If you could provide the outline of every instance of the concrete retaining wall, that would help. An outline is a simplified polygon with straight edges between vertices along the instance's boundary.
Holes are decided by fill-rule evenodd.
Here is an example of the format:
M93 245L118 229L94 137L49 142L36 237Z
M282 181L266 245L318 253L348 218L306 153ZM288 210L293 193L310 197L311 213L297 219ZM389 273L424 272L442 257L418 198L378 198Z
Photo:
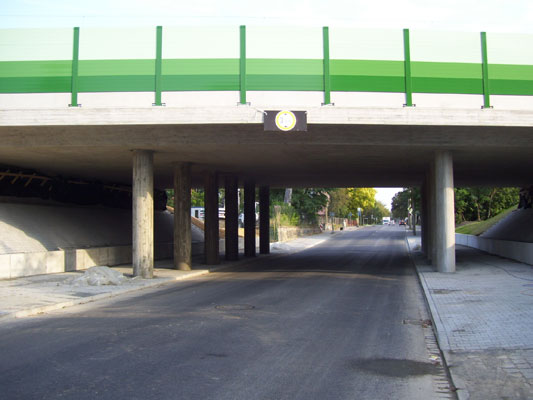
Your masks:
M278 227L278 241L282 242L291 240L299 237L308 236L321 233L321 230L317 227L311 228L289 227Z
M7 279L40 274L56 273L79 270L88 268L92 266L128 264L132 262L132 248L130 244L125 246L98 247L83 249L73 249L27 253L4 254L0 255L0 279ZM160 243L155 245L155 259L173 258L172 243Z
M485 238L473 235L469 235L456 233L456 244L472 247L492 254L515 260L527 264L533 265L533 243L510 241Z

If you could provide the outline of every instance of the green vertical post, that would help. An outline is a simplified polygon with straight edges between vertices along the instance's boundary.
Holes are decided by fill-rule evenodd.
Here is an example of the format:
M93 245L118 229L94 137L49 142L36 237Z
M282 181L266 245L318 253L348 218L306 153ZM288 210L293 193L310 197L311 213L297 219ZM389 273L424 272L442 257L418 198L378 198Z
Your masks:
M71 102L70 107L79 107L78 100L78 84L79 62L79 27L74 27L73 32L73 53L72 64L71 87Z
M247 104L246 97L246 26L242 25L240 27L240 71L239 69L240 77L240 104Z
M490 100L489 81L488 64L487 45L486 32L481 32L481 41L482 63L482 75L483 89L484 103L483 108L490 108Z
M157 26L156 31L156 48L155 71L155 101L154 106L162 106L161 92L162 86L162 26Z
M404 58L405 80L405 88L406 102L405 106L409 107L413 107L412 98L412 85L411 68L410 45L410 38L409 29L403 29L404 49Z
M330 70L330 65L329 42L329 27L323 27L323 61L324 83L324 105L327 105L331 104L331 91Z

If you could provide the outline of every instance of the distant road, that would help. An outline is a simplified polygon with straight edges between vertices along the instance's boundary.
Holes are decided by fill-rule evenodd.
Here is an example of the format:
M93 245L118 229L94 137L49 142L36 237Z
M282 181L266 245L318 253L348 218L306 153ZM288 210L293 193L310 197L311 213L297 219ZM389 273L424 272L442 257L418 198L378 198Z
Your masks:
M425 337L431 329L417 325L416 321L428 318L418 282L405 247L404 229L396 226L382 226L332 235L330 240L305 251L288 256L259 257L254 264L213 274L144 294L74 308L45 316L0 324L0 386L2 399L286 399L318 400L333 399L436 399L434 380L443 372L430 362Z

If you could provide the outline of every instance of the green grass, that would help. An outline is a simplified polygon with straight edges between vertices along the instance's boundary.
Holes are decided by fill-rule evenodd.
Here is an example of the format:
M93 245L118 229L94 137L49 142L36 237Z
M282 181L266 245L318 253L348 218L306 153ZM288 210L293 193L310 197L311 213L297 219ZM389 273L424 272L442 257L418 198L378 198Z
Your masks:
M517 208L514 206L487 220L478 222L471 222L461 226L456 229L456 233L467 234L479 236L500 221L510 214L510 213Z

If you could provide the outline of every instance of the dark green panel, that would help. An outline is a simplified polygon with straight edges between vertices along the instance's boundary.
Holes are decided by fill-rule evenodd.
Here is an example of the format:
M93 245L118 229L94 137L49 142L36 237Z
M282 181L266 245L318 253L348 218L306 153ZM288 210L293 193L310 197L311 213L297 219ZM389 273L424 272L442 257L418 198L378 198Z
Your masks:
M344 91L367 92L397 92L401 93L405 92L405 80L403 76L399 77L387 76L365 76L343 75L333 75L331 78L331 91Z
M154 76L134 75L130 76L79 76L79 92L122 92L145 91L155 91L155 83Z
M0 62L0 77L48 77L71 76L72 66L72 60L59 60L57 61L6 61Z
M489 83L490 89L492 95L533 95L533 80L512 80L490 79Z
M444 93L467 94L483 94L483 85L481 77L478 79L467 79L445 78L430 78L412 77L413 92L422 93Z
M71 90L71 76L65 77L24 77L4 78L0 77L0 92L3 93L69 93Z
M322 74L314 76L310 75L247 75L247 89L257 91L324 91L324 82Z
M165 91L236 91L240 89L240 78L238 74L234 75L162 75L162 90Z

